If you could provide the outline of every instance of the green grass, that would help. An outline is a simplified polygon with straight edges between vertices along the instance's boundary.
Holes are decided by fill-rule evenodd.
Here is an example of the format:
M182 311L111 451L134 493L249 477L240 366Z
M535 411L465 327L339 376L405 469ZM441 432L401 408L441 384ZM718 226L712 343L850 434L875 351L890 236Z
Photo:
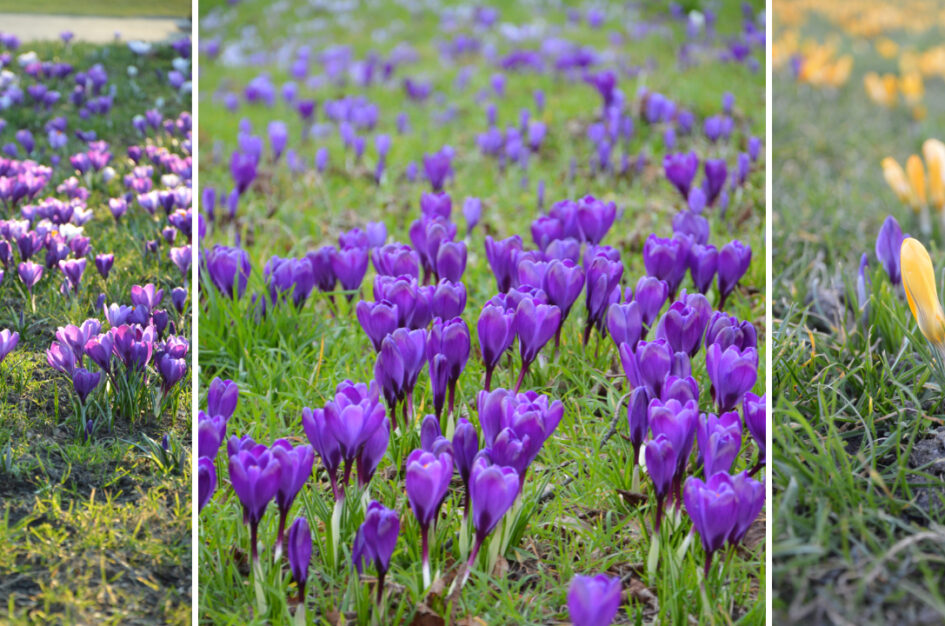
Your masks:
M945 526L943 449L939 438L943 432L942 382L930 364L928 349L911 316L901 288L894 288L875 259L874 244L880 225L889 213L897 217L906 232L919 232L909 210L900 206L882 178L880 159L891 154L902 164L909 154L919 152L923 140L940 132L945 112L940 106L945 89L940 79L927 82L928 120L915 123L906 110L886 111L868 101L862 86L862 74L890 63L844 39L841 49L858 49L851 81L839 90L814 90L794 82L786 72L775 75L773 88L774 200L774 447L774 622L885 624L941 623L945 618ZM855 287L859 256L865 252L871 257L869 319L861 322ZM933 243L932 258L940 273L945 263L940 243Z
M4 547L0 559L0 623L188 623L191 615L190 472L187 461L181 471L159 464L164 459L148 450L148 438L159 441L165 432L189 460L191 393L185 377L168 405L156 418L138 414L114 415L114 430L107 430L103 383L91 398L87 416L99 423L90 443L77 436L72 384L46 364L45 353L58 327L103 315L93 306L100 291L106 293L108 302L128 302L131 285L152 282L165 289L165 303L180 335L190 338L189 311L179 320L168 299L171 289L181 284L180 271L167 260L167 244L161 246L160 257L143 255L144 240L160 238L163 216L152 217L133 205L120 226L115 227L106 200L119 194L122 176L132 168L124 153L128 145L139 142L130 124L133 116L155 106L155 98L164 98L163 112L172 118L190 105L178 99L153 70L166 69L174 53L162 48L146 59L138 59L123 46L40 44L34 48L41 58L68 61L80 69L102 62L116 90L112 114L79 120L75 107L64 102L48 113L14 108L3 112L8 125L0 140L8 143L17 129L28 126L37 137L37 161L49 159L43 126L53 115L67 116L70 129L95 129L99 137L110 142L117 179L108 184L96 179L87 203L95 217L84 226L92 246L79 297L63 297L59 292L60 278L48 271L36 288L34 312L14 270L8 270L0 290L0 327L20 331L20 345L0 366L0 540ZM117 259L107 282L94 269L94 255L112 251ZM55 172L46 194L56 196L55 187L72 172L64 166ZM127 78L126 67L136 63L142 71L135 88ZM79 152L83 145L73 138L63 155Z
M384 52L399 41L410 41L422 59L399 75L424 75L459 108L456 122L440 127L427 118L437 104L408 104L400 87L327 88L313 94L319 101L357 91L379 105L379 130L393 135L388 174L379 187L370 182L374 151L369 137L364 166L344 164L336 135L322 143L298 140L302 128L294 111L280 101L273 109L244 105L236 115L226 112L216 96L226 89L239 92L250 78L267 70L278 87L287 78L283 66L237 67L202 58L200 100L201 185L229 190L228 155L234 149L239 117L247 117L260 135L270 120L283 119L290 127L290 144L310 165L319 145L328 145L333 163L324 177L311 170L299 175L264 162L258 182L241 201L237 220L215 224L203 244L244 242L254 265L246 298L236 302L223 299L211 286L202 285L200 312L200 383L204 390L215 375L238 382L240 402L226 436L249 434L266 445L283 436L302 444L301 407L322 407L342 379L372 380L374 354L349 305L338 295L339 316L330 317L327 298L316 293L298 314L283 308L257 322L248 294L265 289L261 269L270 255L295 256L336 239L339 232L374 219L386 222L391 238L404 242L426 182L410 184L401 176L406 163L449 142L457 151L455 180L448 186L462 237L461 201L468 195L483 199L483 221L468 241L469 257L464 279L469 299L464 317L474 332L479 309L497 288L485 259L483 237L521 233L531 248L528 226L537 215L535 189L539 180L546 182L546 204L590 193L615 202L624 210L604 242L621 249L627 285L643 274L642 242L651 230L667 235L679 198L662 177L662 135L639 121L629 152L650 155L643 175L618 179L588 175L586 130L599 105L595 91L581 84L566 84L544 75L508 74L507 98L497 102L500 127L517 120L520 108L533 108L531 93L538 87L546 92L549 133L541 154L533 158L525 188L515 167L505 177L475 149L475 134L484 129L484 114L473 98L494 71L479 57L469 88L460 95L451 88L457 69L440 63L436 56L437 17L425 11L410 16L390 3L381 3L341 24L316 11L301 8L295 21L265 10L262 2L248 2L223 10L221 2L207 12L227 11L226 32L202 30L201 38L224 36L225 45L252 23L265 51L274 51L294 40L350 44L358 56L373 46ZM390 451L370 486L370 497L401 511L401 535L393 559L383 623L408 623L428 609L448 620L532 624L567 620L566 589L575 573L620 575L625 593L620 622L764 624L763 519L757 523L755 538L707 581L708 593L699 592L703 554L685 516L658 539L660 566L654 573L647 566L654 506L648 480L641 479L642 498L620 495L633 489L625 413L627 385L610 339L582 348L583 294L565 326L560 356L543 358L523 386L563 401L566 416L531 468L525 490L521 540L513 543L491 576L480 567L453 601L443 593L423 597L417 525L408 507L396 460L420 443L416 428L392 436ZM289 620L296 609L285 598L296 590L287 569L270 561L278 516L272 506L260 527L266 611L260 614L246 557L250 536L229 481L224 453L216 459L218 490L199 518L200 618L205 623L271 623ZM709 64L679 71L672 42L654 34L639 40L627 40L621 52L635 62L652 57L657 69L639 80L692 108L699 118L717 112L725 89L736 94L738 129L732 145L713 149L700 137L682 140L681 147L724 154L730 161L749 134L761 134L764 122L764 77L734 65ZM312 526L316 544L307 596L308 619L331 624L339 613L366 624L372 611L371 586L352 572L349 547L362 514L357 506L343 520L337 560L326 533L333 507L322 469L302 490L289 519L304 514ZM727 309L757 326L764 363L763 235L764 173L759 166L742 195L734 196L725 220L710 215L713 241L720 245L735 236L752 244L756 259ZM456 540L463 487L452 488L433 542L433 565L448 585L460 559ZM474 336L473 354L459 382L457 412L477 423L474 400L484 374ZM566 31L568 37L605 49L604 38L616 21L597 32L584 27ZM692 364L703 391L702 410L709 410L708 382L701 353ZM419 416L430 411L428 375L423 373L416 393ZM513 386L518 367L503 365L496 372L495 386ZM503 21L525 23L530 11L515 5L502 8ZM410 115L411 134L396 136L393 120L401 109ZM315 33L293 29L316 15L327 19L325 30ZM723 29L738 23L739 3L724 4ZM383 27L390 38L382 45L371 44L366 35ZM576 180L568 182L565 175L572 156L580 163ZM374 270L369 269L360 295L369 300ZM748 467L753 448L747 445L736 468ZM637 81L620 83L627 95L636 93ZM547 19L563 24L563 15L552 11ZM763 367L755 391L763 393Z
M86 0L82 2L76 2L72 0L43 0L32 3L25 3L12 0L0 0L0 13L33 13L55 15L71 15L113 17L189 17L192 11L192 3L188 0L169 0L156 4L143 3L138 0Z

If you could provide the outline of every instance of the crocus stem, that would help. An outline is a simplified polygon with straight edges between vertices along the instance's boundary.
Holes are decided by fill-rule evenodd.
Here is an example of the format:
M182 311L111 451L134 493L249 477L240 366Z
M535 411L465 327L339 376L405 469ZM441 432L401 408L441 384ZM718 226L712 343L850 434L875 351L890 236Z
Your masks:
M450 380L448 384L448 417L452 416L454 410L455 398L456 380Z
M711 567L712 552L707 552L705 558L704 570L704 574L708 577Z
M494 369L494 366L488 366L487 364L485 373L484 390L488 392L491 388L491 381Z
M407 402L402 402L402 416L404 427L405 429L409 428L410 419L408 414L409 408Z
M376 593L376 602L379 607L382 604L384 588L384 584L386 572L381 571L378 575L378 579Z
M284 535L286 519L289 510L280 510L280 516L277 534L276 544L274 548L274 560L278 561L282 554L284 539Z
M718 307L719 312L720 311L724 310L724 307L728 296L728 292L724 292L720 294L720 299Z
M592 323L590 319L588 319L585 325L584 331L583 335L582 346L586 348L589 340L590 335L592 328Z
M655 532L659 533L663 514L664 498L659 496L657 499L657 504L655 526Z
M468 578L482 544L485 537L480 535L480 534L477 530L475 541L466 564L466 570L460 583L460 589L463 586Z
M349 483L350 475L352 467L352 463L350 460L346 459L344 463L344 469L342 485L342 488L345 492Z
M250 524L251 536L251 555L253 563L256 564L258 563L257 534L258 528L258 524L254 522Z
M522 367L513 393L519 393L520 388L528 371L530 363L528 362L523 362Z
M557 358L559 350L560 342L560 338L563 326L564 320L562 317L556 330L554 338L553 358Z
M748 473L748 476L753 476L764 467L765 464L760 458Z
M428 527L424 525L421 529L422 551L423 586L424 589L430 588L431 578L429 556L429 548Z

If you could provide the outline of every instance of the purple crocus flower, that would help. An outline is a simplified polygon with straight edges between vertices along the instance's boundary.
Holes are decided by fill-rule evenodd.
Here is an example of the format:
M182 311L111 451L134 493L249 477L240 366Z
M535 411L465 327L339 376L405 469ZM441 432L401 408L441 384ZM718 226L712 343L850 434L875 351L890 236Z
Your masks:
M646 442L644 452L646 469L653 483L657 501L657 506L655 526L657 533L660 527L666 496L670 493L676 470L678 456L671 440L664 434L660 434Z
M474 563L482 544L514 502L519 492L519 476L513 468L490 465L486 459L481 456L473 463L469 486L473 523L475 530L475 541L467 563L467 576Z
M342 459L346 462L343 483L347 485L353 462L359 450L380 426L384 418L384 410L379 397L379 391L374 381L369 384L360 383L356 384L346 379L337 387L334 401L326 403L324 411L325 422L329 431L338 442Z
M596 576L586 576L578 575L573 578L569 588L568 597L568 611L573 626L609 626L613 621L619 609L621 602L621 586L619 577L610 577L604 574L600 574Z
M682 299L673 303L660 319L656 331L656 337L666 339L673 351L686 353L691 357L697 353L702 344L705 329L709 319L711 306L703 295L698 293L687 295Z
M242 504L244 522L250 526L251 536L251 551L253 562L258 562L257 538L258 525L269 503L275 496L280 486L282 469L279 461L264 445L258 445L250 450L240 450L229 457L229 472L231 484Z
M107 280L109 274L114 263L115 258L114 254L100 254L96 256L94 261L96 268L102 277Z
M681 194L684 200L688 198L691 185L698 169L699 159L695 152L684 153L668 154L664 156L663 165L665 174L670 183L674 185Z
M482 203L479 198L471 197L467 197L464 202L462 211L467 225L466 236L468 237L479 222L481 218L482 210Z
M32 293L32 289L38 282L42 276L44 270L43 266L32 262L33 261L23 261L18 266L18 273L21 280L29 292Z
M451 282L445 278L440 280L432 294L431 306L432 314L435 318L450 319L461 316L465 309L467 296L464 284L460 282Z
M619 347L619 352L622 364L628 381L633 388L640 387L646 387L651 397L656 398L660 397L663 381L670 372L673 361L673 352L668 342L664 339L658 339L651 341L640 341L634 346L622 343Z
M376 601L379 605L382 601L384 581L396 543L399 534L400 524L397 512L387 508L376 501L372 501L367 508L364 521L358 529L352 548L352 562L360 574L365 563L373 564L377 572L378 577Z
M691 246L690 251L688 264L691 277L696 288L701 294L707 293L713 282L718 268L718 259L719 255L717 250L714 245L708 244L702 245L697 243Z
M673 230L674 234L686 235L690 236L694 244L698 244L703 245L707 243L710 233L710 229L708 221L706 218L691 210L684 210L676 214L673 219Z
M0 363L15 349L18 344L20 336L18 332L12 332L7 329L0 331Z
M215 458L222 442L225 438L226 424L226 419L220 415L213 417L209 416L206 412L202 410L198 412L198 434L197 451L198 457L204 457Z
M453 470L452 455L445 453L437 455L422 449L416 449L409 454L406 461L405 483L408 500L421 529L424 589L430 585L430 573L428 532L430 524L435 518L448 490Z
M705 482L694 476L690 476L686 482L683 495L686 510L692 521L694 529L698 532L705 552L705 572L708 574L714 552L722 547L731 533L737 519L738 505L736 495L729 476L724 473L717 473L708 478Z
M891 215L886 217L879 231L875 245L875 251L877 258L887 273L892 284L897 285L901 282L900 261L900 250L904 235L896 219Z
M445 181L452 173L452 150L445 147L438 152L431 154L424 154L423 161L424 172L434 192L442 191Z
M86 266L86 259L79 259L62 260L57 263L60 270L66 278L72 291L78 292L80 282Z
M705 414L700 415L696 433L698 446L703 462L705 476L710 477L718 472L729 472L732 464L740 449L742 438L742 426L741 421L737 413L733 411L721 415Z
M366 248L352 247L334 251L331 258L331 269L345 291L354 292L359 290L368 266L368 252ZM345 294L349 302L354 298L355 293Z
M749 472L744 471L735 475L719 474L723 479L727 478L735 492L737 504L735 522L727 538L729 545L734 546L741 542L748 530L759 514L764 506L765 496L765 490L764 483L750 478Z
M415 279L419 278L420 257L410 246L398 243L391 243L372 250L371 257L374 268L379 275L385 275L395 277L407 275Z
M307 444L293 447L289 441L280 438L275 441L270 449L271 453L279 462L281 466L281 472L280 483L275 498L280 515L276 544L274 551L276 560L281 554L283 549L285 525L289 511L298 493L311 475L314 459L314 454L312 446Z
M665 281L669 289L669 299L675 299L675 295L688 267L690 241L684 236L676 235L667 239L661 238L654 234L650 234L644 243L643 252L644 265L649 276Z
M79 398L81 404L85 404L87 398L90 394L98 385L101 379L101 373L97 372L93 373L82 367L78 367L73 371L72 376L73 386Z
M642 318L639 305L635 302L630 302L625 304L615 303L609 306L607 314L607 323L608 333L618 349L623 342L635 346L642 336Z
M498 292L505 293L517 285L517 257L524 247L520 235L514 235L504 240L497 241L487 234L485 241L485 250L488 261L496 278Z
M613 248L600 247L588 251L585 258L586 274L586 284L585 301L588 314L583 337L584 346L588 342L591 331L596 326L601 333L606 331L606 315L610 304L619 301L621 293L619 283L622 277L624 268L619 259L619 254Z
M514 390L517 394L532 362L536 359L539 352L553 337L560 323L561 313L557 306L537 303L534 298L525 298L520 301L516 310L513 325L515 334L518 335L522 367Z
M740 321L737 317L729 315L721 311L714 311L706 327L704 346L718 343L723 350L733 345L741 350L751 347L757 347L757 331L749 321Z
M636 284L633 301L639 304L644 330L640 338L645 338L647 331L656 319L669 296L669 286L665 281L651 276L642 276Z
M752 252L750 246L734 239L720 249L718 260L718 288L720 295L719 310L723 309L727 298L743 275L747 272L750 265Z
M201 457L198 460L198 512L202 511L211 498L216 488L217 479L215 466L211 458Z
M307 437L314 448L318 453L324 467L329 476L333 494L337 502L344 497L344 491L339 488L337 480L337 471L341 463L341 453L339 444L327 426L323 409L312 409L304 406L302 413L302 425Z
M713 206L718 198L725 184L727 177L727 166L724 159L716 159L718 160L707 159L704 164L704 168L705 178L703 183L703 187L708 205Z
M744 396L755 384L757 377L758 356L755 348L747 348L741 351L735 346L731 346L723 350L719 344L711 344L706 351L706 367L709 378L712 383L713 395L719 412L727 412L735 409Z
M398 307L386 299L379 302L370 302L361 300L356 306L356 313L358 321L370 340L375 351L379 352L384 338L398 328Z
M436 255L435 264L435 274L441 279L445 279L455 283L460 281L466 266L467 258L467 252L465 243L461 242L445 241L440 244Z
M585 281L585 270L570 259L552 259L547 264L541 287L547 296L549 304L557 306L561 312L560 322L555 332L555 350L557 351L560 341L560 333L573 305L582 291Z
M293 577L298 586L298 603L304 603L305 590L312 551L312 538L308 522L303 516L295 520L289 530L287 548L288 558Z
M759 449L759 456L756 465L749 473L753 474L766 464L766 432L767 428L766 405L766 395L758 396L748 391L743 398L742 407L742 414L744 423Z
M468 517L470 504L469 481L473 463L479 451L479 438L475 427L466 418L460 418L455 429L452 442L453 456L456 468L465 487L464 506L464 518Z
M164 353L156 358L156 365L162 380L162 389L165 394L169 392L171 388L183 378L187 370L187 363L185 359L181 358L174 358L170 353Z
M359 486L363 489L369 484L375 472L389 445L390 433L390 420L385 417L381 425L367 441L360 450L357 457L358 481Z
M627 418L630 435L630 440L633 450L632 466L636 467L639 457L640 448L644 441L648 432L648 406L650 398L646 387L640 386L633 389L627 408Z
M243 298L251 268L248 255L244 249L217 245L205 253L206 268L210 278L215 287L224 295L234 299Z
M482 309L477 325L478 338L485 371L484 390L489 391L491 387L491 381L494 370L503 354L510 348L515 338L514 323L515 313L504 309L503 307L487 303Z
M224 380L216 376L211 382L208 389L207 398L208 414L213 417L217 416L221 416L228 421L232 416L238 403L239 391L237 384L233 381L228 379Z
M468 327L462 318L457 317L445 321L440 318L435 319L428 338L426 348L427 359L430 363L432 368L435 355L442 355L446 357L448 370L447 383L449 396L448 409L448 414L452 415L454 408L456 384L467 362L471 348L471 341ZM438 418L440 411L436 411Z

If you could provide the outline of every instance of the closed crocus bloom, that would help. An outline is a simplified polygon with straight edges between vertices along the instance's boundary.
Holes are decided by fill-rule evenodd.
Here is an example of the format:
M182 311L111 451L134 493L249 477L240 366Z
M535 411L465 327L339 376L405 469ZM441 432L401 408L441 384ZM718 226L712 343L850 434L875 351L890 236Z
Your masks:
M356 313L358 321L370 340L375 352L379 352L384 338L398 328L398 307L386 299L379 302L370 302L361 300L356 306Z
M377 602L380 603L382 596L384 579L389 567L391 557L395 548L400 528L399 518L397 512L385 507L377 501L372 501L368 505L364 521L358 529L352 548L352 560L358 572L362 572L364 563L373 564L378 574Z
M737 505L735 522L727 538L730 545L736 546L743 538L764 507L765 495L764 483L751 478L749 472L745 471L729 477L729 481L735 493ZM728 476L722 473L723 478Z
M212 417L203 411L199 411L198 416L198 442L197 449L198 457L204 457L215 458L222 442L225 437L226 425L226 421L224 417L219 415Z
M577 203L576 216L582 239L592 245L598 245L612 225L616 216L616 203L605 203L589 195L580 199Z
M487 303L482 309L477 325L477 329L480 351L486 371L484 387L487 392L490 388L492 374L502 355L511 346L515 336L513 327L514 313L506 311L503 307Z
M699 451L702 457L706 477L719 472L728 472L741 447L742 424L738 414L733 411L718 416L714 414L701 414L696 432Z
M466 289L463 283L459 282L452 282L443 277L437 285L433 293L431 304L432 313L435 318L452 319L461 316L465 309L467 298Z
M650 234L644 244L643 253L644 265L649 276L665 281L669 289L669 298L673 298L688 268L689 246L688 239L678 236L668 239L661 238L654 234Z
M709 378L713 385L714 397L719 412L725 412L733 410L756 382L757 376L758 356L755 348L740 350L735 346L731 346L723 350L718 344L711 344L706 351L706 367Z
M312 446L307 444L294 447L285 439L277 439L270 449L272 454L281 463L281 473L280 484L275 498L280 514L280 518L276 544L276 557L280 555L282 551L284 529L288 513L298 493L311 475L314 461L314 454Z
M648 430L648 412L649 396L646 387L636 387L631 393L629 402L627 408L627 418L629 429L631 443L633 447L633 457L631 461L634 467L638 461L640 448L646 437Z
M620 297L620 288L619 283L624 271L622 263L617 259L611 259L609 255L600 248L593 251L589 251L585 261L586 269L586 283L585 302L588 314L583 337L583 341L586 346L591 331L595 326L603 333L606 329L605 325L607 309L611 303L619 301Z
M169 354L165 353L158 356L155 360L158 371L162 379L162 389L166 394L183 378L187 370L187 364L185 359L181 358L176 358Z
M346 483L351 464L360 448L380 426L384 418L384 410L377 398L372 395L355 402L339 401L327 403L325 407L325 421L329 430L338 442L341 454L346 463ZM335 399L339 398L343 395L339 393Z
M708 573L713 553L722 547L732 530L736 521L738 504L730 477L724 473L719 473L712 476L705 482L694 476L689 477L685 484L683 496L686 510L692 521L694 529L698 532L705 552L705 572Z
M429 361L429 365L431 384L431 392L433 397L434 411L437 418L442 414L442 410L445 403L449 384L450 364L445 354L437 354Z
M482 209L482 201L478 198L472 197L468 197L464 200L463 209L463 215L466 220L467 226L467 238L481 219Z
M569 260L573 263L578 263L580 256L581 244L577 239L568 237L561 239L557 239L549 243L545 251L545 258L550 261L555 259L562 260Z
M15 349L19 341L19 333L5 329L0 332L0 363Z
M712 244L701 245L697 243L690 248L689 262L688 263L691 277L696 288L699 292L703 294L707 293L712 284L717 272L719 255L717 249Z
M115 260L114 254L100 254L95 256L95 264L96 268L104 280L107 279Z
M518 391L531 363L536 359L539 352L555 333L560 322L560 309L554 305L538 304L532 298L525 298L519 304L516 310L514 321L514 330L519 339L522 368L514 391Z
M334 251L331 260L331 268L344 290L352 292L359 290L368 266L368 258L367 249L354 247ZM354 293L350 293L346 295L349 301L354 297Z
M485 249L487 258L496 280L498 291L502 293L508 292L511 288L517 285L517 253L521 252L523 248L521 237L517 235L498 241L487 235L485 239Z
M304 406L302 413L302 425L307 437L318 454L329 477L334 495L336 499L343 497L343 491L339 490L337 482L337 470L341 463L341 452L339 444L329 429L326 423L323 409L312 409Z
M33 288L42 277L44 270L43 266L29 261L23 261L18 266L18 275L26 288L31 294Z
M455 385L464 368L469 356L471 348L471 343L468 326L459 316L448 320L437 318L434 322L427 340L426 350L427 360L432 359L434 355L439 354L446 356L450 368L449 373L449 378L451 385Z
M448 280L452 282L457 282L461 280L466 266L467 258L467 251L465 243L461 242L446 241L440 244L436 257L436 273L439 278Z
M690 236L696 244L704 245L708 241L710 230L708 220L704 217L690 210L678 212L673 219L673 232L677 234Z
M613 622L621 603L621 587L619 577L610 577L604 574L591 577L579 575L575 576L570 585L568 595L568 605L569 615L573 626L609 626Z
M369 484L379 464L386 452L389 444L390 434L390 420L385 417L381 425L368 439L359 451L357 456L358 484L363 489Z
M541 215L533 221L530 228L534 243L540 250L544 251L552 241L562 238L564 234L562 222L556 218L549 215Z
M634 347L640 339L642 331L642 318L638 304L634 301L626 304L613 303L609 306L607 316L607 324L608 332L615 345L618 349L623 342Z
M673 352L666 339L657 339L653 341L639 341L634 347L627 344L620 345L619 352L622 364L628 381L632 387L646 387L651 397L659 397L662 389L663 381L670 372L673 361Z
M648 421L650 429L654 436L662 434L667 436L673 445L677 460L676 478L680 478L686 467L695 439L698 421L698 404L694 401L688 401L684 403L674 399L663 401L659 399L652 399L648 407Z
M474 425L464 418L460 418L455 429L452 442L453 456L455 466L466 489L465 497L464 518L468 516L470 500L469 495L469 482L470 474L474 460L479 450L479 444L478 433Z
M940 353L945 357L945 315L938 297L933 266L925 247L917 239L907 238L902 242L900 257L903 284L906 292L908 304L919 327L923 334Z
M453 468L452 457L445 453L438 456L425 450L417 449L410 453L406 461L405 483L408 500L421 529L422 545L422 559L424 575L424 587L430 586L430 577L428 534L429 526L435 518L448 490Z
M281 477L281 464L263 445L251 450L242 450L231 456L229 462L229 474L232 485L243 506L244 522L250 525L251 533L251 549L253 561L258 562L257 539L258 525L269 503L274 497L279 488Z
M210 416L223 416L225 420L229 420L233 414L237 405L239 396L239 390L237 384L233 381L228 379L224 380L216 377L212 380L208 389L207 398L207 411Z
M916 206L917 200L913 198L913 191L905 172L896 160L891 157L885 157L881 163L884 177L887 183L896 195L899 201L910 206Z
M888 215L880 229L875 244L875 251L877 258L887 273L892 284L897 285L901 282L900 254L904 238L901 228L896 219Z
M673 351L686 353L691 357L697 353L701 345L704 332L708 319L707 311L710 307L691 306L688 302L678 301L673 303L660 319L656 331L657 338L666 339ZM692 294L703 300L706 300L701 294Z
M221 293L231 298L239 299L244 295L251 268L248 255L245 250L218 245L206 253L206 267L211 281Z
M661 523L665 498L670 493L677 464L677 453L671 440L664 434L660 434L646 442L644 450L644 456L646 470L652 481L657 499L656 528L658 532Z
M727 166L724 159L707 159L704 164L704 168L705 178L703 184L703 189L706 195L706 200L709 206L713 206L718 198L725 184L727 177Z
M475 532L475 542L466 565L471 568L486 537L491 533L514 502L519 492L519 476L513 468L488 464L487 460L481 456L473 463L469 487L472 506L472 515Z
M334 255L334 247L330 245L326 245L316 250L308 252L306 256L312 267L315 283L319 290L323 292L329 292L334 290L337 280L332 267L332 259Z
M295 520L289 529L287 549L289 563L293 577L299 588L298 599L300 603L304 601L305 591L312 551L312 536L307 520L301 517Z
M215 490L217 481L215 465L211 459L206 457L200 457L198 461L198 512L202 511L212 496Z
M669 296L669 286L665 281L651 276L643 276L638 280L632 299L639 305L643 323L645 328L649 328L656 319ZM628 286L628 295L627 300L631 300Z
M759 458L756 467L759 468L766 463L766 427L767 423L766 410L766 395L758 396L748 391L743 399L742 410L743 419L744 423L759 449ZM757 470L753 468L753 472Z
M84 368L80 367L75 369L72 375L73 385L74 389L79 397L80 403L85 404L87 398L100 382L101 376L101 372L90 372Z
M585 279L584 270L569 259L554 259L548 262L541 287L548 297L548 303L556 306L561 310L562 322L566 319L573 305L583 288Z
M671 184L678 189L684 200L688 197L692 182L698 170L699 159L695 152L687 153L667 154L663 160L664 173Z
M914 203L913 208L918 211L927 205L927 197L926 176L924 167L921 159L918 155L914 154L909 156L906 162L906 172L911 190L911 197Z
M938 211L942 211L945 206L945 144L936 139L928 139L923 143L922 151L928 170L929 201Z
M718 260L718 286L720 297L718 308L722 309L728 296L734 289L737 283L747 271L750 265L752 252L750 246L734 239L720 249Z

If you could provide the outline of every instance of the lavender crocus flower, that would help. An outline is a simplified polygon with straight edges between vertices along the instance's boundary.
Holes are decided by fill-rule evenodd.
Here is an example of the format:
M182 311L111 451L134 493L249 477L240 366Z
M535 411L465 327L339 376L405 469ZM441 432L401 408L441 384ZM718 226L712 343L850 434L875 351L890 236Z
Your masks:
M7 330L9 329L0 330L0 363L15 349L18 344L20 336L18 332Z
M430 586L430 570L428 533L430 525L435 518L448 490L453 470L452 456L446 453L437 455L422 449L416 449L408 455L406 462L406 476L405 481L408 500L421 529L424 589Z
M241 450L230 456L229 463L229 474L232 485L243 506L243 521L250 526L251 538L251 551L253 562L258 562L257 537L258 526L267 506L279 489L281 478L281 465L277 458L264 446L259 445L251 450Z
M494 529L514 502L519 492L519 476L513 468L490 465L486 459L480 456L473 464L469 486L472 509L473 524L475 529L475 541L467 562L467 573L474 563L483 542Z
M485 369L485 377L484 388L487 392L491 387L491 381L494 370L503 354L510 348L515 338L514 324L515 312L506 311L503 307L487 303L482 309L477 325L477 329L481 355Z
M669 289L669 299L675 299L675 295L688 267L690 243L686 237L676 235L668 239L661 238L654 234L650 234L644 244L643 253L644 265L649 275L659 279L665 281Z
M372 501L367 508L364 521L358 530L352 548L352 561L358 572L361 574L364 563L373 564L378 574L377 592L376 601L380 605L383 595L384 581L396 543L399 534L400 524L397 512L387 508L376 501Z
M733 411L721 415L709 414L701 414L699 420L696 432L698 446L703 462L705 476L710 477L718 472L729 472L732 464L740 449L742 438L742 426L741 421L737 413Z
M517 256L523 249L522 239L518 234L503 240L497 241L487 234L485 241L485 250L488 261L496 278L498 292L505 293L517 285Z
M766 464L766 433L767 427L766 404L767 406L766 395L759 396L747 391L742 402L742 413L744 423L759 449L759 456L756 464L749 473L751 475L755 473Z
M752 252L750 246L734 239L720 249L718 260L718 288L720 295L719 310L723 309L727 298L743 275L747 272L750 265Z
M275 497L280 516L274 553L276 559L280 557L283 550L285 526L288 514L297 495L311 475L314 461L314 454L312 446L307 444L294 447L285 439L277 439L269 450L281 465L280 483Z
M741 351L735 346L731 346L723 350L719 344L711 344L706 351L706 369L713 388L714 399L720 412L727 412L735 409L744 396L755 384L757 377L758 356L755 348L747 348Z
M304 603L305 591L312 551L312 538L310 529L307 521L303 516L295 520L289 529L287 550L290 569L298 587L298 594L297 598L299 603Z
M555 333L560 323L561 313L557 306L537 303L533 298L523 298L517 307L514 320L514 332L518 336L522 366L515 388L517 394L532 362L536 359L539 352Z
M900 250L903 239L905 238L897 221L893 216L887 216L878 234L875 245L875 251L877 258L887 273L892 284L897 285L901 282L900 259Z
M729 476L724 473L716 473L705 481L693 476L689 477L686 482L683 495L686 510L692 521L694 529L698 532L705 552L705 572L708 574L714 552L721 548L732 531L737 518L738 506L736 495Z
M621 602L621 587L619 577L610 577L604 574L600 574L596 576L586 576L578 575L573 578L569 588L568 597L568 611L573 626L607 626L612 623L619 609Z
M216 488L217 479L215 466L212 460L206 457L200 457L198 460L198 512L202 511L211 498Z

